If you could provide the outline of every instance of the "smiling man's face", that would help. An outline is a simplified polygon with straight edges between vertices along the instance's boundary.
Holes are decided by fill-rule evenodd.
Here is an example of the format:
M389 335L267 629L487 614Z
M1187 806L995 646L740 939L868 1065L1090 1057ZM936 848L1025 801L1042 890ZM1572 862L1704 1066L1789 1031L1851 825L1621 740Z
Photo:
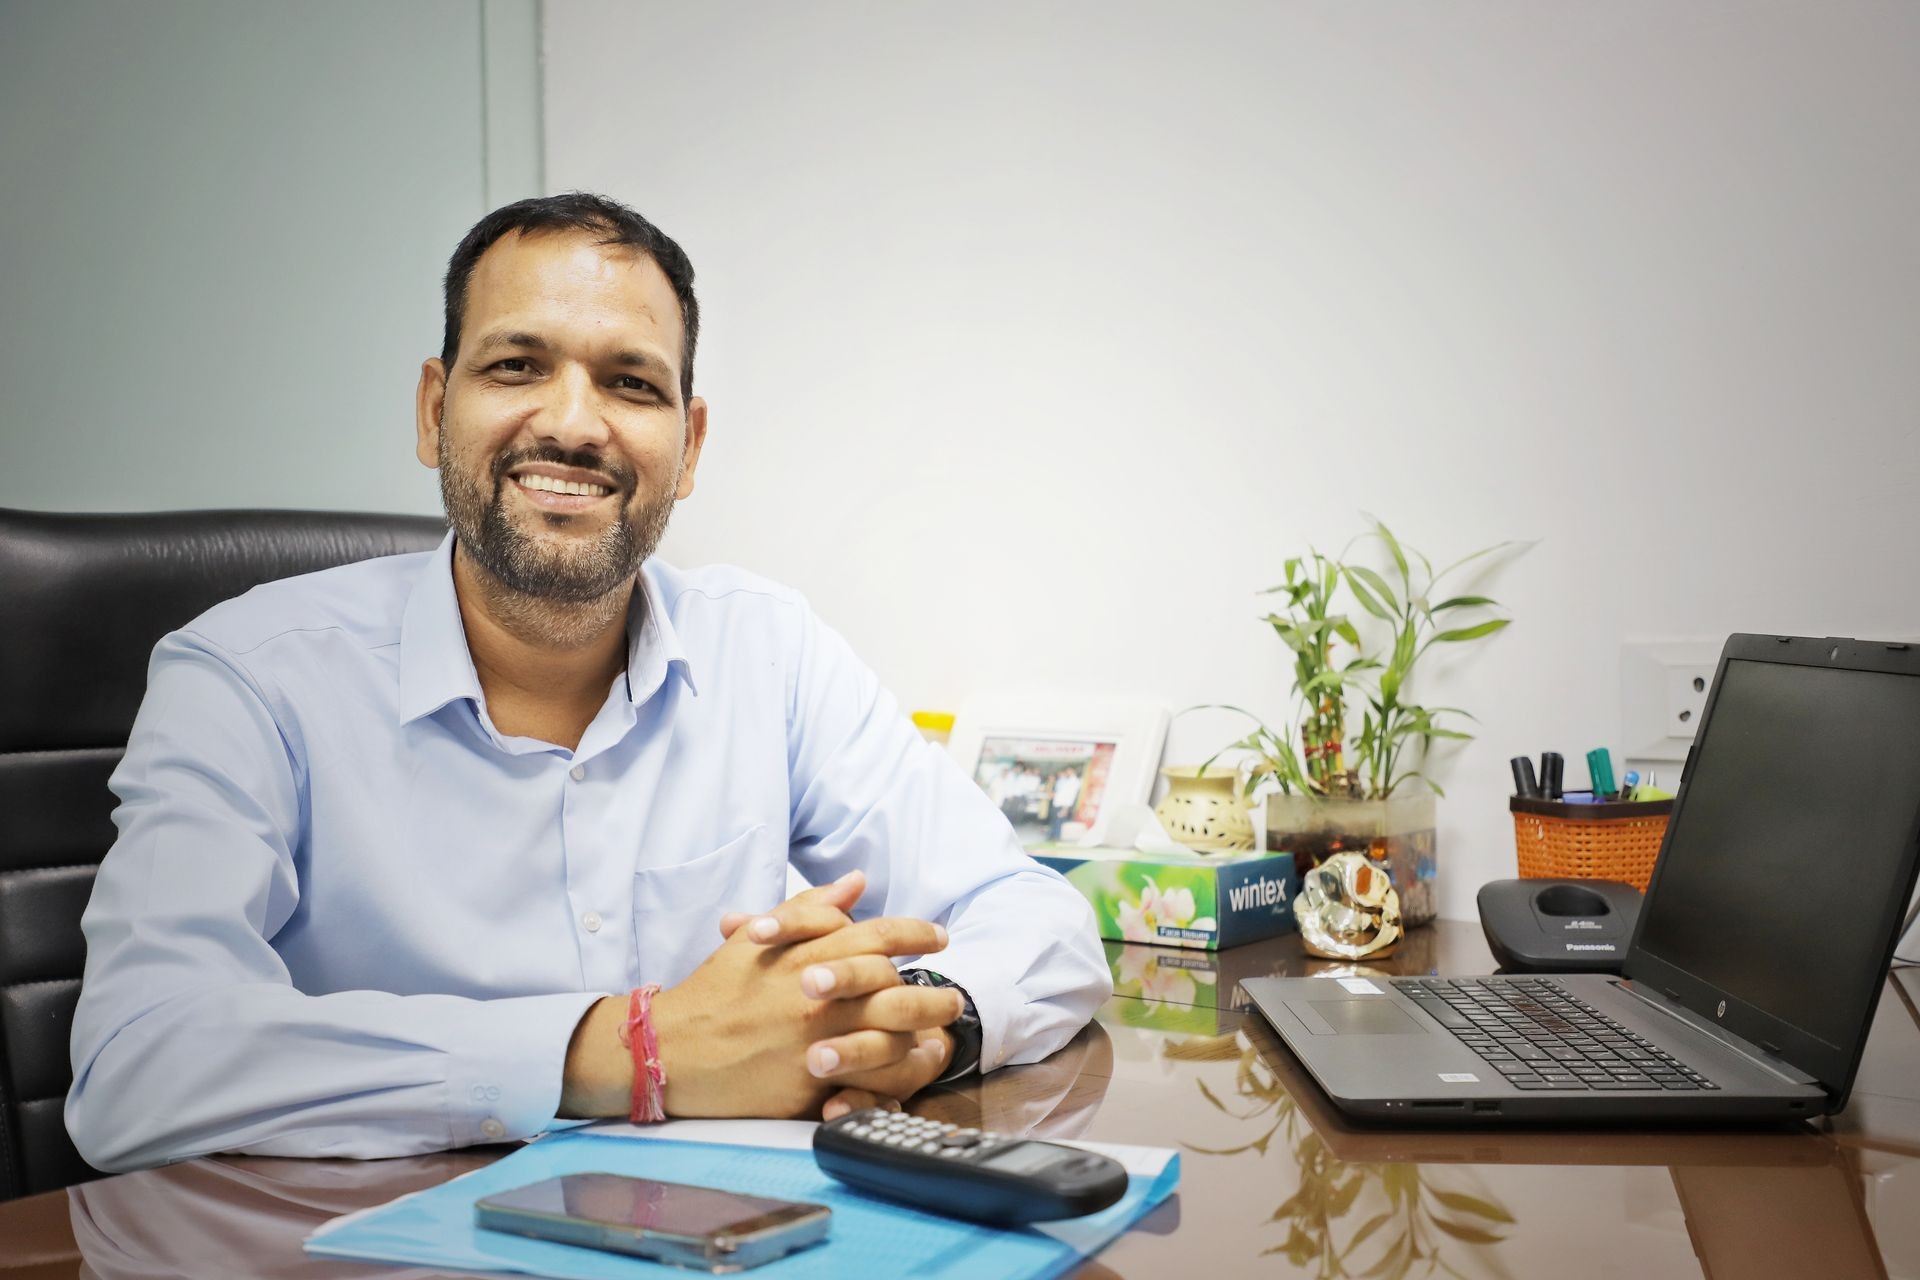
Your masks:
M476 566L516 593L566 602L593 601L631 581L664 532L675 501L690 495L706 424L706 405L697 397L681 403L682 318L670 281L651 258L620 246L600 247L594 236L572 232L511 233L485 250L469 280L457 355L451 368L432 358L423 367L417 405L417 457L440 470L443 499L459 545Z

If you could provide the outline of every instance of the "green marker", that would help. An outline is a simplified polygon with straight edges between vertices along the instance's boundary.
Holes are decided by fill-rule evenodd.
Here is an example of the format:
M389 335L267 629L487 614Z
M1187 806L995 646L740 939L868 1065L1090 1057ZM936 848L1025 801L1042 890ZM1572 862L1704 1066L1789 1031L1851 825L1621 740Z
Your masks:
M1610 797L1618 793L1609 751L1603 747L1589 751L1586 757L1589 770L1591 788L1596 800L1604 796Z

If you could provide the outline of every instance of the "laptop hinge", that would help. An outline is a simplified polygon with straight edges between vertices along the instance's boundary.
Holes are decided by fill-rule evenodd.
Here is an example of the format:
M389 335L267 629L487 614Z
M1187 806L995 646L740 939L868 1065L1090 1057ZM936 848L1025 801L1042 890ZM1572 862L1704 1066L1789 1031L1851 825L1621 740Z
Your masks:
M1821 1082L1777 1055L1736 1035L1683 1005L1674 997L1653 987L1623 979L1613 983L1616 987L1646 1005L1704 1034L1782 1080L1794 1085L1822 1087Z

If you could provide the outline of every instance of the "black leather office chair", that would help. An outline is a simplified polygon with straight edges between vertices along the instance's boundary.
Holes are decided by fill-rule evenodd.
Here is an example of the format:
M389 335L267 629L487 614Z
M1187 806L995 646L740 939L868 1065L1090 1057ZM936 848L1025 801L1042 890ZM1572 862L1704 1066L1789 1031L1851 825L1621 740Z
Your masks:
M441 521L427 518L321 512L213 511L121 515L67 515L0 509L0 1200L65 1186L97 1175L81 1159L63 1128L62 1106L71 1079L69 1038L85 957L80 923L98 864L115 838L108 778L121 756L145 689L148 658L157 640L213 605L259 583L376 556L430 548L445 534Z

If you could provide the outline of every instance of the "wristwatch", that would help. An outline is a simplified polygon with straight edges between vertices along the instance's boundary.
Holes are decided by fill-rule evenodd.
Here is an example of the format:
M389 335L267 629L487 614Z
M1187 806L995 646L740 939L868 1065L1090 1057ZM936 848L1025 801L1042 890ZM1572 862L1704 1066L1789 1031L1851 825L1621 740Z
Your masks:
M971 996L957 983L935 971L919 968L910 968L899 971L903 982L915 985L945 988L960 992L965 1006L959 1016L946 1027L955 1043L948 1069L933 1083L947 1083L976 1072L980 1062L982 1047L982 1031L980 1018Z

